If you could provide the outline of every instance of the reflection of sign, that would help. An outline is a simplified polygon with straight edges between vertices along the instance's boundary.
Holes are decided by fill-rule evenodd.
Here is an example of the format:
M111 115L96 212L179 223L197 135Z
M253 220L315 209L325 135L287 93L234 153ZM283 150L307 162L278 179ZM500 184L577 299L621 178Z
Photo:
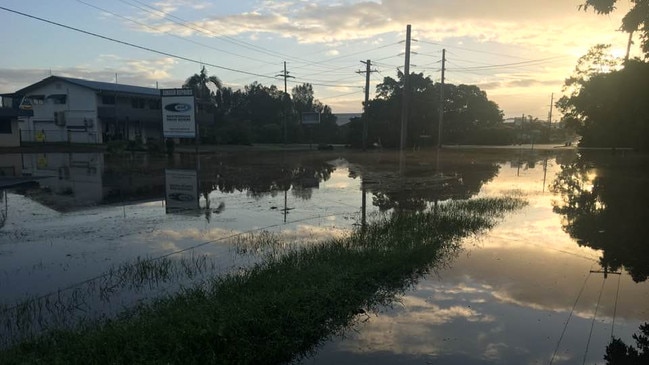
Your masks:
M196 170L165 169L165 176L166 210L167 213L190 210L194 210L199 208L198 186L198 179Z
M302 124L308 125L309 124L319 124L320 122L320 113L314 112L303 112L302 115Z
M46 155L41 155L43 156L39 156L37 160L37 166L39 169L43 169L47 167L48 165L48 163Z
M163 128L164 137L183 138L196 138L196 127L193 90L189 89L161 89Z

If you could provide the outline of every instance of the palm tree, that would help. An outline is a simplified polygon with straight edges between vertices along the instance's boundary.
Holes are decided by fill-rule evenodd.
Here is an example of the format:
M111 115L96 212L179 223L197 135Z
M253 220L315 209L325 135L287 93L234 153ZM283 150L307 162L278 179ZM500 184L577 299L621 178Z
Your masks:
M199 74L194 74L186 80L182 87L185 88L189 88L193 90L196 97L201 103L208 103L214 107L220 103L222 98L221 90L223 86L221 80L215 76L209 76L204 65ZM216 91L212 91L209 87L211 83L216 89Z

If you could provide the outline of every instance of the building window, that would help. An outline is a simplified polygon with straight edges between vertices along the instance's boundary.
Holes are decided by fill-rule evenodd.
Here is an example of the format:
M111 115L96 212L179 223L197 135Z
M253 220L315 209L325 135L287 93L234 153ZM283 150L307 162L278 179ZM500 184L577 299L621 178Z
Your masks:
M149 109L156 110L160 110L161 108L161 100L151 99L150 99L148 103L149 105Z
M115 105L115 101L116 99L114 95L103 95L102 98L102 104L107 105Z
M146 104L144 99L140 98L132 98L131 101L132 107L138 109L144 109Z
M48 95L46 99L51 101L52 104L58 105L62 105L66 104L67 100L67 95L65 94L51 94L53 95Z
M45 96L43 95L30 95L26 98L31 102L31 105L40 105L44 104L45 100Z
M10 119L0 119L0 134L12 134L11 121Z

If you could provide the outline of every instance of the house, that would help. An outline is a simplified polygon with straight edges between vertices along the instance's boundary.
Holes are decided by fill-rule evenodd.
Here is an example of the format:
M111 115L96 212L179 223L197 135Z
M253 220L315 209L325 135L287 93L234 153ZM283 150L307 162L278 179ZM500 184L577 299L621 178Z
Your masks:
M51 76L11 94L2 95L20 101L20 109L33 111L33 116L20 118L21 139L25 142L61 142L84 143L102 143L112 140L138 140L144 143L149 139L162 139L162 120L160 90L152 88L55 76Z
M353 121L353 120L358 118L359 120L362 116L362 113L337 113L335 114L334 114L336 118L336 122L337 126L344 126L348 124Z
M18 108L18 103L14 104L12 99L3 97L0 107L0 147L15 147L20 146L20 141L19 118L28 117L32 114L30 111L23 111Z

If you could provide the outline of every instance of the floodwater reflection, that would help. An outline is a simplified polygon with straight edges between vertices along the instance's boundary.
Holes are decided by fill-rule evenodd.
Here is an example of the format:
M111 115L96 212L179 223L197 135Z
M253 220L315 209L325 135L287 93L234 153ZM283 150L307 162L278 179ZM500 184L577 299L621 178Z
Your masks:
M24 300L71 287L70 300L82 300L101 315L111 315L121 308L198 283L203 278L244 269L270 255L276 255L347 234L352 228L378 216L422 211L451 200L485 196L519 195L530 204L481 238L463 242L463 254L415 284L399 301L363 323L343 339L334 339L304 363L548 363L581 363L592 327L588 364L601 361L612 331L629 345L640 323L649 320L649 285L646 280L649 258L644 243L647 202L645 160L638 156L588 156L569 152L508 150L443 150L441 155L420 152L403 154L338 152L235 154L203 155L199 162L194 155L175 154L173 160L140 154L117 155L91 154L33 154L11 159L19 164L11 171L38 178L39 186L10 189L4 196L4 226L0 228L0 307L9 307ZM100 294L78 284L106 273L124 273L124 264L162 257L179 258L179 270L150 287L95 285ZM165 170L195 171L197 207L188 214L169 214L169 190L165 183ZM260 245L246 236L272 234L281 239ZM178 275L189 262L199 266L200 276ZM590 272L605 270L623 272L619 278ZM101 307L105 298L112 307Z
M649 233L649 211L646 206L649 201L649 176L646 172L646 161L638 156L625 157L591 152L582 154L575 161L563 165L552 186L553 190L561 195L562 200L554 206L554 211L563 217L562 226L580 245L603 251L599 263L605 271L616 271L624 267L632 276L635 282L645 281L649 275L649 247L646 243Z

